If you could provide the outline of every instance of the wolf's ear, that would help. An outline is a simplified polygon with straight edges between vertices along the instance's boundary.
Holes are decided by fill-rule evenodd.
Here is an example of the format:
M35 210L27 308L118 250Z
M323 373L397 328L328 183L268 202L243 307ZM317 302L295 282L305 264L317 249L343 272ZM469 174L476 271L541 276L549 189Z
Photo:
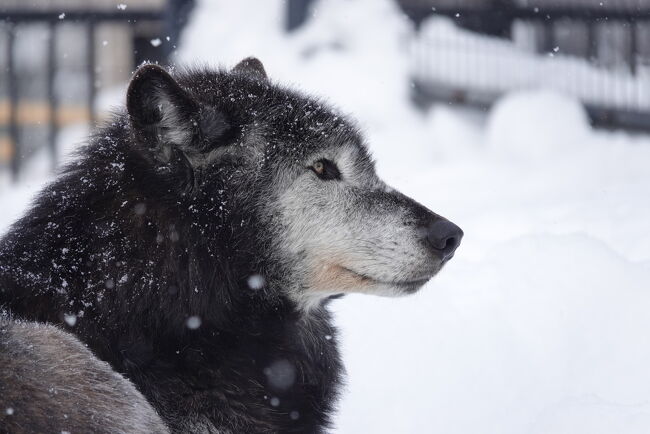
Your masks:
M234 68L233 66L232 72L246 74L262 80L266 80L268 78L265 70L263 65L261 61L254 57L248 57L239 62Z
M164 161L168 161L172 153L172 147L176 146L182 149L191 144L197 132L197 118L199 111L199 104L190 97L162 67L152 64L148 64L139 68L134 74L127 92L127 110L137 139L157 154L158 158Z

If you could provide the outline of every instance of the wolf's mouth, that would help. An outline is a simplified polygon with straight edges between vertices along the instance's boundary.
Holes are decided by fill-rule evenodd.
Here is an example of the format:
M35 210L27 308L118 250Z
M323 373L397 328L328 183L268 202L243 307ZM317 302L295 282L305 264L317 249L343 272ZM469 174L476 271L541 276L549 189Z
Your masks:
M377 279L355 271L347 267L341 266L341 269L353 275L357 278L369 283L373 284L377 284L401 287L408 291L410 289L416 289L420 287L429 281L433 276L426 277L426 278L410 280L397 280L389 281Z

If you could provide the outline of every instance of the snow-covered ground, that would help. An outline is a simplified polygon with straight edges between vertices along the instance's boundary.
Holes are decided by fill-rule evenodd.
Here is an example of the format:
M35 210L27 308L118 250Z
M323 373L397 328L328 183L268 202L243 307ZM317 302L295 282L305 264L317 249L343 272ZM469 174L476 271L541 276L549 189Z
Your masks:
M486 114L439 105L423 116L408 103L407 45L411 27L390 0L329 0L318 3L308 25L290 38L281 32L283 3L279 0L201 0L179 48L178 61L230 65L251 54L260 57L272 78L325 97L359 120L378 163L378 171L389 183L462 226L466 235L455 258L440 275L415 296L399 299L352 295L335 304L349 380L339 407L336 433L608 433L650 433L650 247L650 137L591 130L581 107L567 96L542 90L510 94ZM24 208L29 196L48 178L42 174L21 183L18 190L0 183L1 227L5 227ZM81 140L83 129L63 134L66 144ZM32 173L44 173L36 161Z

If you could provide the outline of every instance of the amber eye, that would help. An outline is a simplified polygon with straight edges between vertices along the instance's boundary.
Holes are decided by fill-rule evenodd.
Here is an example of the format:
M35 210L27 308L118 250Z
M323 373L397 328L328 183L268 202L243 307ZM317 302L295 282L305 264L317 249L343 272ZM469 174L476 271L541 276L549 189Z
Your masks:
M321 159L312 164L311 168L321 180L336 180L341 179L341 174L339 170L335 164L331 161L326 159Z

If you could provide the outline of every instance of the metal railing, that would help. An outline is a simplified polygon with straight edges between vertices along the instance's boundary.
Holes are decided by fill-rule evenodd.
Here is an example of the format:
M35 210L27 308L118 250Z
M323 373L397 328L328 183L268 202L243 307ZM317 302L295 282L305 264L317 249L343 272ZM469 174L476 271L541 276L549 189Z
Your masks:
M551 8L523 7L505 3L501 8L404 6L405 11L415 23L418 30L412 53L413 96L417 103L426 105L435 100L443 100L487 106L505 92L531 88L550 88L573 95L582 101L595 124L633 129L650 130L650 46L647 42L650 35L650 10L624 7L617 8L556 6ZM429 17L445 17L447 24L433 25ZM581 44L569 48L563 42L585 41ZM528 35L527 43L521 44L522 35ZM616 60L607 61L607 54Z
M85 106L86 115L77 116L77 119L86 117L91 124L96 120L96 101L97 93L95 76L97 56L96 47L96 30L99 25L107 23L125 23L134 28L143 22L156 22L164 26L169 17L165 11L135 10L98 11L74 11L58 12L12 11L0 11L0 21L6 36L6 52L4 57L6 61L6 83L8 103L6 108L8 112L6 122L8 140L6 142L10 170L14 179L18 177L24 155L24 145L19 132L20 125L19 110L20 106L19 81L16 70L16 55L17 29L24 25L38 23L47 25L47 43L45 65L46 69L45 76L46 85L45 107L40 113L46 113L47 133L47 144L54 166L57 161L57 135L59 130L58 113L60 108L55 87L55 77L58 67L55 54L57 50L57 27L71 22L85 26L86 47L84 55L88 87ZM161 51L163 57L170 53Z

